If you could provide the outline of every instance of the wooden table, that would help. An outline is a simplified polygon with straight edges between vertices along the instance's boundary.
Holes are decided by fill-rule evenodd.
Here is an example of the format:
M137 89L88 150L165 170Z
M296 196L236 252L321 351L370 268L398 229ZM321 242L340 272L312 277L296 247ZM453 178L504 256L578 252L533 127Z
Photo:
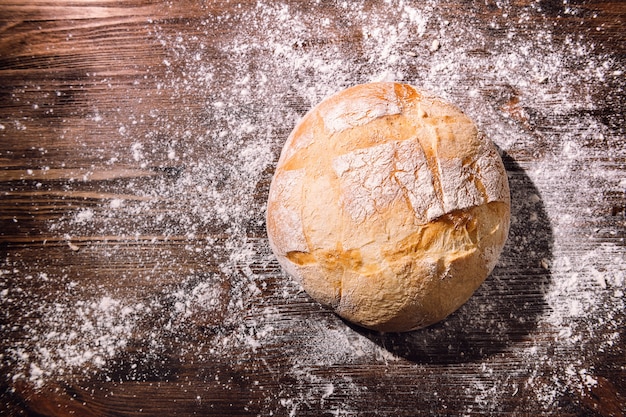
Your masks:
M626 3L591 1L439 2L149 1L1 1L0 6L0 397L1 415L63 416L200 415L321 416L472 416L623 416L626 412L626 321L624 288L626 271L626 141L625 106ZM354 328L313 302L280 268L269 250L264 225L265 198L281 146L298 118L324 97L349 85L379 79L394 79L423 87L461 106L501 148L512 188L513 222L509 240L497 268L468 304L442 323L406 335L383 335Z

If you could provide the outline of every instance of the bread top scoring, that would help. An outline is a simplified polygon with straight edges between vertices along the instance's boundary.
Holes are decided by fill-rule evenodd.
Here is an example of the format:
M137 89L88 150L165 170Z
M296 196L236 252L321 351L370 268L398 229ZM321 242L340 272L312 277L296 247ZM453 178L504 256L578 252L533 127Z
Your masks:
M328 214L334 209L342 213L342 224L347 216L355 226L379 217L386 221L391 209L403 206L396 216L407 217L409 208L413 223L425 224L445 214L496 201L509 203L509 189L501 160L493 144L479 132L473 122L454 106L420 92L408 85L396 83L372 83L352 87L326 99L304 117L287 140L279 160L269 200L284 204L273 208L282 213L282 233L287 240L279 252L310 250L301 222L303 211L301 205L317 205L319 197L310 202L308 196L314 196L313 183L323 183L322 194L339 196L337 200L321 208Z

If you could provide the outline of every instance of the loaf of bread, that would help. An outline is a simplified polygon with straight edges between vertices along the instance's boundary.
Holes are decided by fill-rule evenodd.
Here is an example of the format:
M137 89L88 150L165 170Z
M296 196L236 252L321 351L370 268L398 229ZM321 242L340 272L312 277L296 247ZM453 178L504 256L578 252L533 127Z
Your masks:
M381 82L354 86L329 97L311 110L297 125L285 143L270 188L267 209L267 229L270 245L282 267L298 281L312 298L329 307L346 320L367 328L387 332L411 331L440 321L464 304L494 268L507 237L510 219L510 195L507 177L501 158L492 142L456 107L406 84Z

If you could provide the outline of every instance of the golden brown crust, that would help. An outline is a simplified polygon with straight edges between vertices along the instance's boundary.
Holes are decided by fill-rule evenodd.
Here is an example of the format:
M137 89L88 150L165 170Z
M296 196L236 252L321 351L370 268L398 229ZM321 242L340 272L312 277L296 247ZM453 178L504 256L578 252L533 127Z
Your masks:
M465 302L493 269L508 234L510 211L509 189L503 164L493 144L478 131L473 122L453 106L423 93L410 86L396 83L373 83L353 87L326 99L307 114L288 138L278 163L268 198L267 229L270 243L281 265L298 280L312 297L334 309L339 315L362 326L383 331L406 331L429 325L444 318Z

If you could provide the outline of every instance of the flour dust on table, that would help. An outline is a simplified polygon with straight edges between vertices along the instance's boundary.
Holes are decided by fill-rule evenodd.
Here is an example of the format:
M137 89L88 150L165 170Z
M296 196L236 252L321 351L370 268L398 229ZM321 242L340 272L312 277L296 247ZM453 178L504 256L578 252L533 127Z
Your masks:
M460 402L463 414L495 414L512 406L511 398L526 398L515 406L547 415L558 412L564 403L605 391L608 381L601 376L614 358L623 355L626 262L622 219L611 213L611 196L623 196L626 186L625 173L606 161L626 156L618 119L597 117L601 100L615 100L615 86L623 82L624 69L610 52L598 51L585 32L564 35L547 19L537 26L543 3L529 2L527 7L495 6L486 28L455 10L441 9L436 2L313 2L309 4L260 1L236 13L208 14L181 31L172 31L167 20L146 20L145 25L162 59L159 67L150 68L127 88L131 103L134 89L154 87L135 109L121 108L115 115L92 109L92 123L117 130L111 142L116 151L59 185L46 183L42 172L39 187L91 193L85 185L115 166L143 174L132 178L98 182L94 187L101 198L88 204L70 200L62 217L51 220L44 235L55 237L47 245L64 256L84 257L84 264L93 265L91 281L79 278L74 270L37 257L3 259L0 274L0 305L6 320L1 332L14 346L2 355L2 367L13 385L28 384L36 390L98 379L119 379L126 382L173 378L159 369L176 351L182 358L175 366L185 370L185 360L203 364L205 386L227 390L244 385L263 399L247 406L263 415L297 415L313 410L335 415L356 415L356 404L378 389L393 386L401 393L413 393L421 406L438 410ZM268 246L264 225L266 195L280 149L297 120L322 99L353 84L380 80L404 82L430 91L461 107L497 145L506 164L512 191L511 234L501 262L469 303L441 324L404 336L385 336L350 326L309 299L279 268ZM137 245L149 243L158 248L158 255L148 251L136 257L139 279L117 274L116 266ZM359 372L334 373L328 369L366 364L381 371L380 387L370 386ZM456 380L458 392L429 392L445 378ZM116 81L106 74L93 73L89 79L104 89ZM232 375L211 374L211 363L227 364ZM2 121L2 126L29 128L29 120ZM116 277L119 287L98 280L99 274ZM585 12L569 5L560 11L564 16ZM101 244L113 236L123 236L114 246ZM398 376L410 368L416 381ZM208 44L204 38L219 33L219 40ZM579 224L581 210L591 223ZM269 380L280 390L265 390ZM503 362L517 364L513 374ZM263 357L281 358L270 365ZM40 174L34 167L26 176Z

